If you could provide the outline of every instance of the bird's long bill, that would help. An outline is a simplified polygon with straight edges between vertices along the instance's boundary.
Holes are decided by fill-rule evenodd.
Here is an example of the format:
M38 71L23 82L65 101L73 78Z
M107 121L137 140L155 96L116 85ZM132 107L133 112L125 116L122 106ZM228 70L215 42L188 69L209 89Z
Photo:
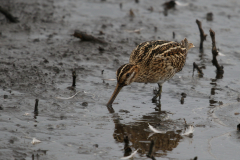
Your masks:
M110 99L107 104L107 107L111 107L112 105L112 104L120 91L123 87L121 84L120 86L118 82L117 85Z

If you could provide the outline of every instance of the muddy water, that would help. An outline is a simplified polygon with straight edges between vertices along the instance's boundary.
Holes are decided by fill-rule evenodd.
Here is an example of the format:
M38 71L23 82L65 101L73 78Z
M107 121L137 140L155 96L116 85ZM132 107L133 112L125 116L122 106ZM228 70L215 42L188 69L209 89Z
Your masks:
M4 16L0 15L0 47L0 86L1 103L0 108L0 159L52 159L118 159L124 156L124 148L133 151L139 149L135 159L147 159L151 140L155 141L153 156L157 159L190 159L196 156L200 159L239 159L239 134L236 127L240 123L239 116L240 111L238 99L240 87L239 78L240 59L239 30L239 12L240 2L236 0L228 1L221 0L216 2L207 0L183 1L188 6L177 6L175 10L169 10L167 16L163 15L162 1L124 1L64 0L56 1L52 0L12 1L3 0L1 6L7 8L15 16L19 17L20 23L12 24L7 21ZM113 106L114 113L105 106L115 87L116 81L102 81L107 78L115 78L115 72L119 66L128 62L129 55L136 45L143 41L158 39L180 41L186 36L196 47L189 52L185 67L175 76L163 85L163 91L161 101L161 110L159 110L159 102L152 104L153 90L158 86L154 84L142 84L134 83L124 88L117 97ZM224 75L216 75L216 69L211 62L211 40L209 36L204 43L204 52L199 52L199 32L195 20L201 20L204 31L208 34L211 27L216 33L217 47L224 56L218 56L219 63L224 66ZM88 42L82 42L71 36L76 28L108 41L107 45ZM187 124L196 126L192 137L180 136ZM192 72L193 61L203 68L203 78ZM77 85L74 90L68 89L72 84L72 70L77 71ZM153 134L148 128L148 123L167 133ZM38 115L34 116L35 99L39 99ZM55 97L70 97L76 93L80 92L77 96L68 100L60 100ZM213 21L206 21L206 15L209 11L213 13ZM33 136L42 142L34 145L31 143ZM135 17L128 16L130 8L134 11ZM129 32L137 29L141 29L140 33ZM127 136L129 140L128 145L123 141ZM99 46L105 49L102 53L98 50ZM186 98L182 97L182 93L186 93ZM153 6L152 12L147 9ZM175 32L175 40L171 35ZM122 9L118 4L122 2ZM99 34L100 30L105 34ZM82 104L87 101L87 105Z

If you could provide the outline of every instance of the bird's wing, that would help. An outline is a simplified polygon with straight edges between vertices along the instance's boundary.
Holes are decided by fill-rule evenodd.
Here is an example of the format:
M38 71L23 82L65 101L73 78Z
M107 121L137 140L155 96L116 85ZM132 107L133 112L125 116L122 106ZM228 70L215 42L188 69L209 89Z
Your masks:
M187 52L186 48L181 47L180 44L175 45L175 44L173 45L167 49L161 54L156 55L153 59L152 59L150 68L153 69L155 65L159 67L159 69L169 66L172 66L174 68L175 72L176 73L182 70L182 69L185 64L187 53Z
M148 73L148 82L153 83L157 83L161 84L170 79L174 76L176 72L176 68L173 67L170 62L165 62L163 63L160 61L161 62L160 64L158 63L159 61L155 60L154 60L150 67L151 68ZM161 59L157 59L159 60ZM164 58L163 59L164 61Z
M155 56L164 54L164 52L175 46L179 46L179 43L170 41L155 40L157 41L149 41L142 43L135 48L132 52L130 56L129 63L134 64L141 64L147 66L151 63L152 60Z

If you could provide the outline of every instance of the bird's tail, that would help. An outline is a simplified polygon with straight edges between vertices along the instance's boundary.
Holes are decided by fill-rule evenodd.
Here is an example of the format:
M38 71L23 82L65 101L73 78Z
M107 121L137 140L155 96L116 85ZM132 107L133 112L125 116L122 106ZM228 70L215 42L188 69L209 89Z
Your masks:
M190 44L186 38L185 39L181 41L181 46L187 49L187 51L192 48L195 47L191 42Z

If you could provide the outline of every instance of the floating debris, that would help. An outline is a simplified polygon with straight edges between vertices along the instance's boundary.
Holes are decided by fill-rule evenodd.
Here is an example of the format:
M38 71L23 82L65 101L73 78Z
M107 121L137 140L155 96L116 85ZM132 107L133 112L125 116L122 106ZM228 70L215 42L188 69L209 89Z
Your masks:
M38 104L39 100L37 99L36 98L35 103L34 114L37 115L38 115Z
M237 125L237 130L240 131L240 124Z
M88 106L88 102L84 102L83 101L82 106Z
M119 4L120 9L122 9L122 3Z
M72 83L72 87L75 87L76 85L76 76L77 78L76 73L75 71L72 71L72 75L73 79Z
M41 141L35 138L33 138L33 140L31 142L33 145L39 143L41 143Z
M135 15L132 9L130 9L129 12L130 17L134 17Z
M158 29L155 25L154 30L156 33Z
M27 111L24 115L26 116L31 115L31 113L27 113Z
M165 6L163 7L167 10L174 8L175 8L176 4L177 3L173 0L171 0L169 1L164 3L162 6Z
M218 55L221 56L227 56L223 54L224 53L218 52Z
M238 95L237 100L239 103L240 101L240 95Z
M99 35L104 35L105 33L103 31L99 31Z
M206 17L207 21L212 21L213 19L213 14L214 13L210 12L206 14Z
M104 41L94 37L94 36L86 34L87 33L77 30L75 30L73 36L77 38L79 38L83 41L91 41L101 43L106 43L104 44L108 43Z
M121 159L128 159L133 158L135 154L136 154L139 149L138 149L135 151L130 155L126 157L122 157Z
M126 30L127 32L132 33L141 33L139 32L145 28L139 28L141 29L131 30Z
M194 126L192 125L190 125L186 130L185 132L180 135L184 136L188 136L194 132Z
M155 9L151 6L146 10L150 10L148 11L153 12L154 10Z
M176 5L181 6L188 6L190 4L188 3L184 3L177 1L175 1Z
M197 155L196 158L195 156L193 160L197 160L198 159Z
M100 52L104 52L105 50L103 47L99 46L98 49Z
M64 99L65 100L73 98L79 93L81 92L79 90L77 93L70 97L55 97L58 99Z
M178 1L173 0L169 0L171 1L166 2L162 5L164 9L163 13L166 17L168 14L168 10L173 9L175 9L176 5L181 6L187 6L190 4L186 3L182 3Z
M156 129L148 123L149 127L149 129L155 133L165 133L167 132L161 131L160 131Z
M94 144L93 147L98 148L99 145L98 144Z

